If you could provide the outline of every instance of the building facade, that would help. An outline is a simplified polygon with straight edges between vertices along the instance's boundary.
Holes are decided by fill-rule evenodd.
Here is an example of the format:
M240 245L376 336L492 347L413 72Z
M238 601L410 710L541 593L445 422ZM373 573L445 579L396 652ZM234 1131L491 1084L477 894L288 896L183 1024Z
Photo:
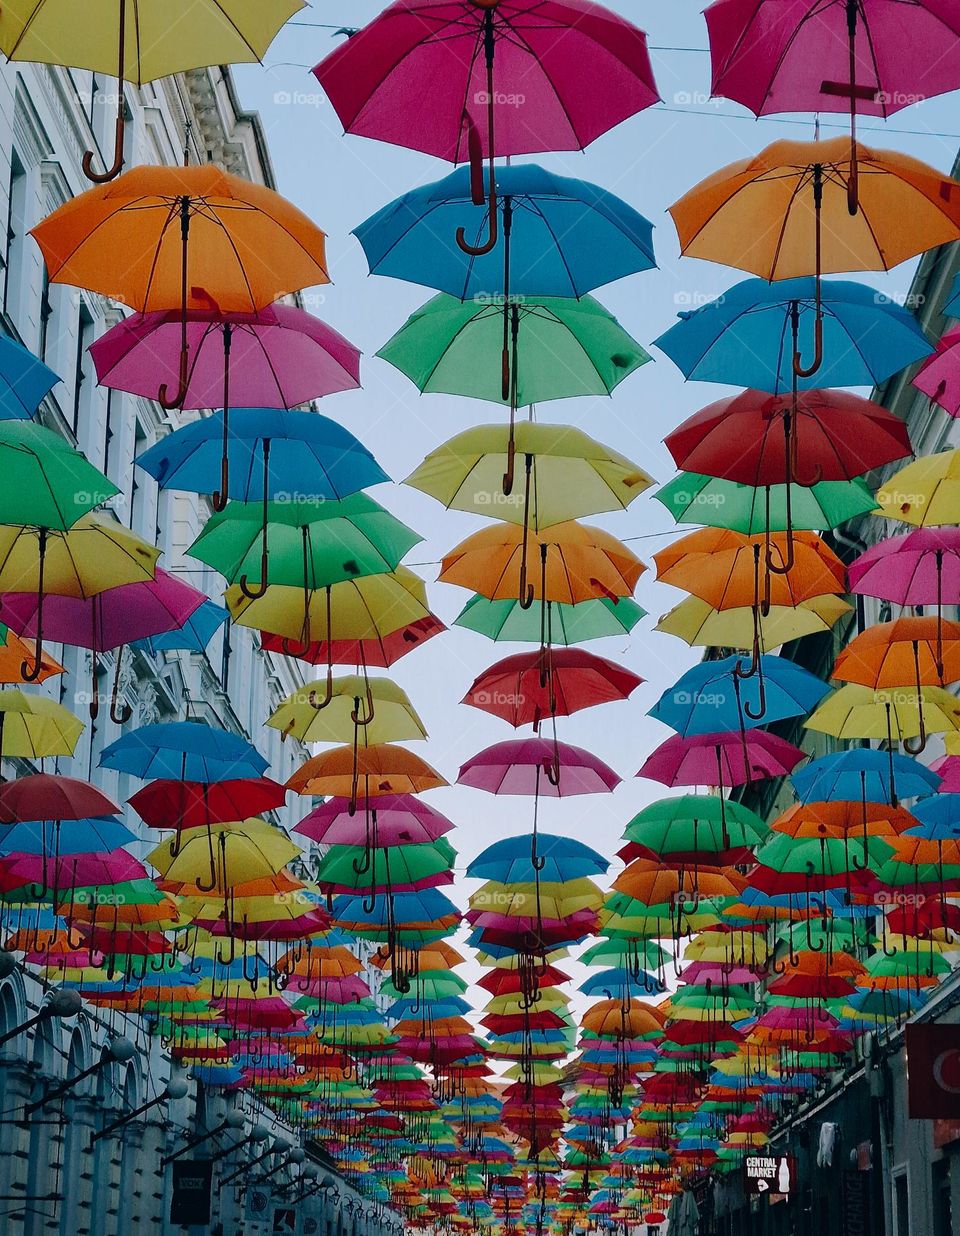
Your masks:
M291 1230L328 1236L383 1236L397 1221L365 1201L292 1129L244 1095L206 1087L172 1070L161 1043L140 1020L66 1005L38 979L0 952L0 1233L30 1236L151 1236L192 1230L170 1219L176 1164L185 1161L213 1171L213 1211L208 1229L224 1236ZM125 313L121 305L68 287L48 284L40 252L28 231L59 205L89 186L80 169L84 150L111 151L116 86L84 72L24 64L0 67L0 212L6 223L0 242L1 329L40 356L61 378L38 417L81 449L121 490L109 504L118 520L163 548L162 564L219 600L218 578L183 555L209 513L204 497L159 491L153 480L133 468L134 457L179 422L149 400L99 388L87 348ZM233 628L216 635L205 653L125 651L119 672L120 695L133 711L127 727L193 716L252 739L268 760L273 778L284 781L305 753L260 723L302 681L295 661L263 653L254 632ZM127 164L215 161L243 177L272 186L273 173L260 120L240 107L229 69L215 67L125 90ZM116 658L51 646L68 671L42 688L88 722L75 756L44 769L88 779L97 768L99 753L121 732L105 707L88 719L94 675L102 698L108 695ZM100 771L97 784L122 803L139 787L128 778ZM131 812L126 822L135 831L142 826ZM36 771L25 765L5 773Z

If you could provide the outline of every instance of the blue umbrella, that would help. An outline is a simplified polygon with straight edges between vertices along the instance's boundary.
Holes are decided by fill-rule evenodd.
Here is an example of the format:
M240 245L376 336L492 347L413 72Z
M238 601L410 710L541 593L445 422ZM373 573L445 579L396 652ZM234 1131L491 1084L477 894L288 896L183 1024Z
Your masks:
M794 663L781 657L767 655L759 657L760 673L748 678L740 678L734 673L738 666L745 671L748 661L735 655L721 660L704 662L693 667L665 692L649 714L672 728L683 736L732 731L808 714L830 690L823 681Z
M439 182L423 186L394 201L355 229L372 271L441 290L462 300L510 295L578 297L611 281L655 267L651 223L621 199L594 184L557 175L535 164L496 168L503 238L489 254L471 255L462 251L454 239L459 226L478 236L486 231L486 214L479 214L472 202L470 168L462 167Z
M61 821L58 825L48 821L32 822L23 821L0 827L0 854L6 855L15 853L37 855L56 853L61 856L90 853L102 853L114 850L136 840L136 835L120 821L111 817Z
M625 988L630 995L661 993L665 990L664 985L651 973L642 970L638 976L628 969L623 967L603 970L589 977L578 989L587 996L604 996L609 999L618 998Z
M392 1020L401 1020L419 1017L434 1020L467 1014L472 1011L470 1004L461 998L453 996L431 1001L419 997L399 1000L389 1005L385 1015Z
M266 487L269 501L302 501L308 499L342 499L362 489L390 479L371 454L352 433L328 418L314 413L272 409L251 408L230 410L227 454L229 470L228 497L243 502L262 502ZM214 493L220 484L223 434L223 412L219 412L178 429L139 456L136 464L151 475L161 487L200 493Z
M892 779L890 754L862 747L833 753L815 760L799 771L793 773L791 779L801 802L858 801L878 803L893 803L899 798L913 798L935 793L941 780L937 774L920 764L918 760L897 754L892 757Z
M953 279L948 296L943 309L943 315L949 317L960 318L960 272Z
M154 656L160 652L180 650L199 653L203 652L215 634L225 623L229 617L229 610L208 599L189 617L182 628L131 642L130 647Z
M41 402L61 379L32 353L13 340L5 337L0 337L0 420L29 419L35 414Z
M744 280L704 306L680 315L681 320L655 341L689 379L725 383L777 393L791 390L795 350L807 358L815 352L816 280L812 276L771 282L759 279ZM823 361L812 376L797 378L798 390L842 386L871 386L934 351L913 313L867 285L844 280L822 282ZM798 349L794 346L793 327L796 313Z
M596 852L576 840L549 834L540 834L537 840L528 835L507 838L487 848L469 864L466 874L471 878L494 880L501 883L529 883L537 879L547 883L557 883L607 872L610 863ZM534 867L531 858L531 841L536 845L544 867Z
M927 798L913 806L912 813L919 825L905 829L905 835L937 841L960 840L960 794L944 793Z
M203 722L185 721L149 725L123 735L103 750L99 766L145 779L185 780L206 783L262 776L269 764L248 741L227 731L215 729Z

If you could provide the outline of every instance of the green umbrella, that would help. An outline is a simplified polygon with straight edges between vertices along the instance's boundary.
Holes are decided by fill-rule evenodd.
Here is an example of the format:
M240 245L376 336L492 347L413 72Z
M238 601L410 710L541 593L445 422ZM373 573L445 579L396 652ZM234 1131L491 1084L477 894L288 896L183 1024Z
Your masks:
M602 598L582 602L576 605L546 602L546 620L553 645L567 646L599 638L622 635L631 631L647 612L629 598ZM491 600L478 594L469 600L453 624L474 631L496 641L539 643L542 637L540 614L532 609L524 610L516 599Z
M393 572L404 555L422 539L367 495L358 493L338 501L305 500L257 504L230 502L222 513L214 514L187 553L222 573L231 583L239 581L245 595L253 599L263 595L270 584L303 587L306 593L357 577ZM248 576L259 579L259 586L247 585Z
M428 844L391 847L388 854L384 849L366 849L363 845L331 846L323 856L317 870L316 879L318 884L361 890L406 886L436 876L452 868L456 858L456 852L445 838Z
M652 358L615 320L591 295L577 299L543 298L511 305L512 328L515 332L514 398L504 398L502 380L503 306L495 303L464 302L443 293L431 299L376 353L410 378L423 393L439 392L488 400L517 407L567 397L609 394L622 380Z
M694 523L730 529L749 535L788 529L785 485L756 487L694 473L681 473L652 495L667 508L678 523ZM792 499L792 527L809 530L825 530L878 509L876 501L862 479L821 482L811 487L793 486Z
M0 524L26 525L62 531L69 529L84 515L120 492L116 486L61 436L31 421L11 420L0 422L0 472L5 482L0 489Z
M679 852L715 853L733 848L751 847L763 841L770 829L757 814L732 799L724 804L719 797L706 795L684 795L659 801L645 808L629 822L624 833L625 839L644 846L660 855Z

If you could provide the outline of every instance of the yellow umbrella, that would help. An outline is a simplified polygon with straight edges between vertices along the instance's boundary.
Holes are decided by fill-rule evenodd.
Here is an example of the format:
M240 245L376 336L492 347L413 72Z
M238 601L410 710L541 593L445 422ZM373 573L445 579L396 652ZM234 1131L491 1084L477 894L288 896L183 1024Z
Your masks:
M700 597L690 596L670 611L656 625L656 630L679 637L691 646L751 648L754 636L754 613L751 607L717 610ZM760 651L766 652L808 635L828 631L845 615L852 611L852 607L839 596L821 595L802 601L796 607L771 606L768 614L759 618Z
M241 822L217 824L204 828L192 829L166 840L149 852L147 859L162 873L162 886L192 886L206 892L217 892L221 897L238 885L275 875L301 852L283 832L259 818L252 818Z
M0 48L10 60L69 66L117 76L118 114L116 123L114 165L102 175L92 171L92 151L83 156L83 171L92 181L103 182L112 179L123 167L124 123L124 80L140 86L157 78L207 66L260 60L282 24L305 6L305 0L147 0L102 0L96 4L79 6L72 0L5 0L0 10Z
M370 678L365 675L351 675L328 682L326 698L321 698L322 683L308 684L287 697L265 724L305 743L318 742L343 743L358 740L365 746L407 739L425 739L428 734L405 692L389 679ZM361 703L365 700L365 711L361 712Z
M829 695L805 722L804 727L842 739L868 739L904 742L927 733L947 733L960 730L960 700L944 688L933 686L892 688L877 690L858 684L848 683Z
M544 882L538 886L532 882L506 885L491 881L487 882L469 898L470 909L493 912L506 917L543 917L549 919L562 920L581 910L598 910L603 902L603 893L590 879L583 878L558 883Z
M876 496L880 516L895 519L919 527L960 524L960 449L953 449L917 459L896 472L878 489Z
M0 755L32 759L72 755L85 727L83 723L62 705L44 696L30 696L19 690L0 690Z

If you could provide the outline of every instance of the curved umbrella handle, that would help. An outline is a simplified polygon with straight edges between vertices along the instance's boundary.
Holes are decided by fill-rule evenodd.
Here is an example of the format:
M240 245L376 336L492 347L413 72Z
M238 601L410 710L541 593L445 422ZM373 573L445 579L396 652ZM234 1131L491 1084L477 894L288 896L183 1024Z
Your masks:
M821 367L823 360L823 318L818 296L818 302L814 327L814 355L812 364L808 367L803 365L799 351L794 351L793 362L793 372L798 377L805 378L813 376Z
M196 887L203 892L213 892L217 886L217 868L213 837L209 823L207 827L210 865L210 882L206 883L196 880ZM219 843L225 857L226 841L223 833Z
M533 456L528 453L525 457L525 482L524 503L519 590L519 603L522 609L527 610L532 606L535 596L535 587L527 582L528 572L529 518L530 494L532 474ZM541 545L541 561L545 571L545 545Z
M502 491L505 497L509 497L512 492L514 483L516 450L514 418L514 410L511 409L510 427L507 450L507 467L502 477Z
M41 674L43 665L43 614L44 592L44 573L47 542L47 529L42 527L39 529L38 562L38 578L35 647L35 658L32 668L25 659L21 665L21 679L26 682L35 682Z
M229 480L229 418L230 396L230 360L233 330L231 322L227 321L223 326L223 347L224 365L223 388L223 423L220 488L212 494L212 506L217 513L222 512L228 502ZM269 460L270 438L264 440L263 452L264 456L264 503L266 504L269 488Z
M119 692L120 672L122 663L123 647L122 645L117 649L114 675L112 683L109 715L112 721L118 725L126 724L132 716L133 711L131 706L125 701L120 700Z
M750 706L749 701L745 701L743 706L745 714L752 720L759 721L764 717L767 709L765 678L762 666L758 659L757 672L758 694L758 709L755 713Z
M189 367L189 350L182 346L180 354L178 376L178 384L173 394L170 394L168 384L164 383L160 386L156 398L157 402L166 410L180 409L187 395Z
M484 41L487 85L488 171L488 188L486 197L489 219L488 239L479 246L473 246L467 241L465 227L458 227L456 234L456 242L461 251L471 256L481 256L492 251L497 244L499 232L495 161L495 109L494 76L495 45L492 9L488 9L484 14ZM479 206L483 204L480 194L482 184L483 164L482 148L479 133L471 117L465 113L468 129L468 149L470 160L472 193L475 204Z
M823 191L823 168L821 164L814 164L812 181L814 204L815 224L815 351L813 364L805 368L795 343L793 362L793 372L795 377L809 377L816 373L822 363L823 355L822 290L822 213Z
M362 697L355 697L354 707L350 714L352 723L358 727L370 726L375 718L375 704L371 686L368 679L366 686L365 700L366 706L366 715L361 717L359 711Z
M118 85L118 113L115 124L115 143L113 161L112 165L103 172L96 172L93 168L94 152L90 150L85 151L81 164L83 173L87 180L95 184L104 184L114 179L122 171L124 163L124 147L125 125L123 86L121 81Z
M265 497L262 528L261 532L260 583L254 587L250 585L247 574L241 575L239 582L240 588L244 596L251 600L261 599L265 594L269 585L268 575L269 567L268 524L267 501Z

